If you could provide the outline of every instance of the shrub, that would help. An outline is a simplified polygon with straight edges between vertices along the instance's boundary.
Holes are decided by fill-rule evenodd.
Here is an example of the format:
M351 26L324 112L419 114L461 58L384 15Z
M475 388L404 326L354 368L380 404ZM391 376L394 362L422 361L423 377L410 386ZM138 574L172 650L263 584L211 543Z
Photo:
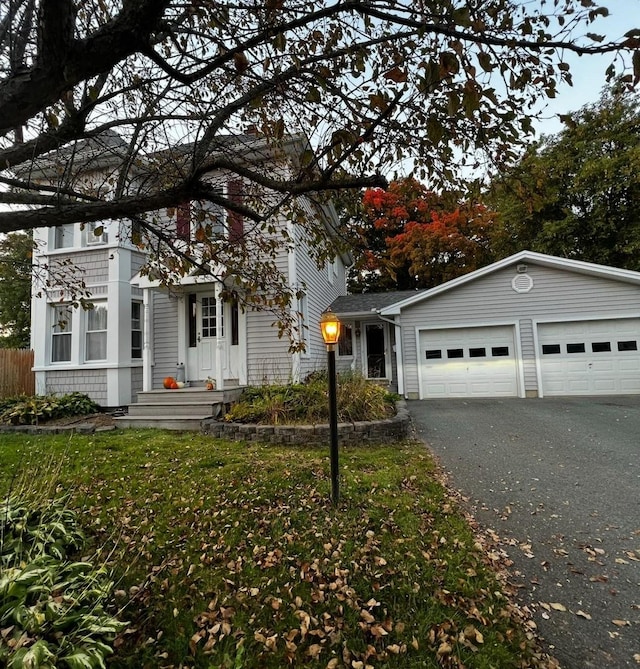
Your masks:
M38 502L22 500L15 496L10 496L0 503L0 627L3 631L3 642L0 646L0 665L13 669L39 667L101 669L105 668L105 658L113 652L111 644L116 634L126 626L105 610L114 586L103 567L95 567L90 561L74 561L70 558L81 547L84 538L75 512L67 507L63 499Z
M54 419L88 414L96 412L99 408L86 394L75 392L59 396L52 395L42 396L20 396L12 400L10 404L3 400L4 411L1 406L0 423L15 425L31 425Z
M310 424L328 422L328 390L326 373L315 372L306 378L303 384L277 385L268 385L246 389L240 399L225 416L225 420L232 422L267 424L293 424L297 423ZM343 422L376 420L392 416L395 410L394 405L396 397L380 386L365 379L360 375L350 374L338 375L337 389L338 421Z

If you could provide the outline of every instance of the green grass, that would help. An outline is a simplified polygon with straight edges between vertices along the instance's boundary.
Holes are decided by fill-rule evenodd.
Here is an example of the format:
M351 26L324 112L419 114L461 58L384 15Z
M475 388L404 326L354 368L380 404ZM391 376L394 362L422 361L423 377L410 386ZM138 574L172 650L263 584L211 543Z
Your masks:
M84 518L84 525L115 569L118 580L116 600L123 608L122 616L131 625L119 638L113 667L267 668L272 667L445 667L490 668L551 666L525 631L517 611L503 594L493 569L462 516L435 477L432 461L422 445L412 443L341 450L341 502L338 508L331 507L328 450L249 445L209 439L197 434L134 430L90 435L3 435L0 451L0 497L20 478L32 485L67 491Z

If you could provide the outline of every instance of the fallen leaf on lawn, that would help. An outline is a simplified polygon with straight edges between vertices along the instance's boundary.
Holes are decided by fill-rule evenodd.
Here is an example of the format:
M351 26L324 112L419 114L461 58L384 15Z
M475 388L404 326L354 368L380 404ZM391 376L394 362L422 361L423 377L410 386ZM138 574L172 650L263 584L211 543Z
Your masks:
M627 620L615 619L611 622L615 625L619 627L629 626L632 624Z
M338 666L339 661L337 658L333 658L326 664L326 669L336 669Z
M628 564L630 563L626 560L621 558L616 558L615 561L615 563L620 564Z
M446 642L442 642L439 647L437 651L437 655L439 656L451 654L452 650L453 650L452 646L448 643Z
M633 658L636 662L636 663L640 664L640 653L635 653L637 654L634 654Z
M554 610L564 612L567 610L565 606L563 604L555 602L553 602L548 605Z
M365 610L361 610L360 612L360 616L364 621L368 623L372 623L375 621L375 617Z
M576 612L576 616L584 618L588 620L591 620L592 618L593 617L589 614L581 610L579 610Z
M313 644L308 648L307 652L307 656L308 655L313 659L317 659L320 654L322 650L322 646L319 644Z

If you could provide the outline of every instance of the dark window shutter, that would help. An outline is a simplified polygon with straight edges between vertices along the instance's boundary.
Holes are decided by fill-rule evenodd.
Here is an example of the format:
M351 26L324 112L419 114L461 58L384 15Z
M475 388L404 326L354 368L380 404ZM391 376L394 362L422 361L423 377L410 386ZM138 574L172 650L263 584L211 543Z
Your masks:
M243 215L233 211L228 211L228 217L229 239L232 242L240 241L243 237L244 233L244 226ZM227 196L230 201L238 204L242 204L243 194L243 184L241 179L234 179L227 182Z
M186 202L177 206L177 225L176 230L178 238L189 241L191 237L190 222L190 203Z

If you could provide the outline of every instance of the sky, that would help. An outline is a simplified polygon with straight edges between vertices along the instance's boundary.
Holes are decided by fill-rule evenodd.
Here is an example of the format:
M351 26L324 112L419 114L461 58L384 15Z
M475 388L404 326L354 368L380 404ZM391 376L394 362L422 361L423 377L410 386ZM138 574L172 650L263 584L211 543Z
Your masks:
M571 111L576 111L587 104L594 103L599 99L601 91L606 82L605 71L613 59L612 55L580 57L572 54L565 57L570 66L573 79L573 86L561 85L557 97L547 103L544 115L546 119L534 125L539 134L555 134L563 129L563 124L558 118L558 114L565 114ZM640 0L603 0L602 4L609 9L609 17L599 19L589 27L589 32L606 35L609 40L618 39L634 27L640 29Z

